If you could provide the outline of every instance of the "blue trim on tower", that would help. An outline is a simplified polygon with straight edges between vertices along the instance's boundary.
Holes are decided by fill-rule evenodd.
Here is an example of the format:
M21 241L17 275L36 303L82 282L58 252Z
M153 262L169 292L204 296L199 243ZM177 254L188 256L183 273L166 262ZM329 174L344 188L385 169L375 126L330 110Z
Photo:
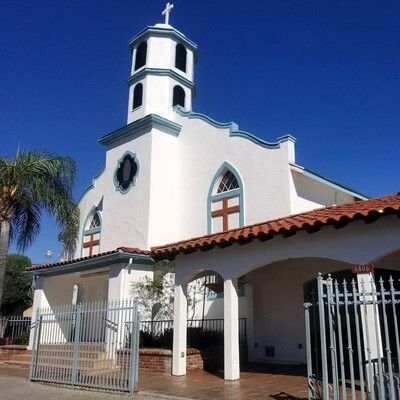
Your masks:
M178 136L181 131L182 126L176 123L155 114L150 114L129 124L118 129L104 136L98 140L99 143L106 146L110 145L121 139L138 133L145 132L149 131L150 129L155 128L174 136Z
M229 133L231 137L241 137L247 139L260 146L265 148L272 149L277 149L281 148L282 143L289 141L295 142L296 138L288 134L279 138L278 138L276 142L268 142L261 139L247 132L239 130L238 124L234 122L230 122L222 123L216 121L204 114L198 113L191 111L187 111L180 106L175 106L174 109L179 115L186 117L190 119L199 119L203 121L208 123L217 128L225 129L229 129Z
M197 46L194 42L187 38L184 34L172 27L163 27L149 26L139 32L136 36L129 40L129 45L132 51L136 46L136 45L152 36L155 37L169 37L174 39L179 43L181 43L191 50L195 56L195 63L197 60Z
M244 204L244 189L243 182L242 178L236 168L232 166L229 162L225 161L219 168L212 179L207 198L207 230L208 234L212 234L212 216L211 218L212 206L211 208L213 202L222 200L224 198L228 198L239 197L239 204L240 208L239 215L239 227L244 226L245 215L244 214L245 209ZM228 170L231 171L237 180L239 184L239 188L229 191L217 194L213 194L213 191L217 182L221 177L223 173Z
M147 75L158 76L166 76L171 78L175 80L184 86L188 87L192 92L192 96L194 97L196 93L195 87L194 83L175 71L171 69L153 68L146 68L146 67L138 70L133 73L132 76L127 79L127 85L131 86L140 81L144 79Z

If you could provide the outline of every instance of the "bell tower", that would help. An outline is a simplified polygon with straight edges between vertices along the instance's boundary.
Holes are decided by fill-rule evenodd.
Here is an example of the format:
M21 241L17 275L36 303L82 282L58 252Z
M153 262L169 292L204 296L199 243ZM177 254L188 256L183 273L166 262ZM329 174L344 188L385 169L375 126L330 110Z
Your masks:
M179 104L189 112L192 108L192 101L195 95L194 74L194 65L197 60L197 45L169 24L170 13L174 4L167 3L166 7L162 14L165 18L164 22L146 28L128 42L132 52L132 62L131 75L128 80L129 94L127 120L128 124L150 114L155 114L174 121L174 107Z

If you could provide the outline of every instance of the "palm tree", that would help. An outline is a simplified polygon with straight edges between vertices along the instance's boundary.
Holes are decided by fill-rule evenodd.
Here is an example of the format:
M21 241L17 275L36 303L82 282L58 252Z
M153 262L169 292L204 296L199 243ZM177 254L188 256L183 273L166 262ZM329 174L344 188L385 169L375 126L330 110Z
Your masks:
M19 152L13 160L0 156L0 304L2 298L6 261L10 242L14 241L19 249L23 250L30 245L39 233L41 216L43 212L53 214L60 229L59 240L64 244L64 256L68 258L72 255L75 249L79 223L79 214L77 206L72 197L72 188L75 180L76 170L73 160L68 157L59 156L43 152L31 152Z

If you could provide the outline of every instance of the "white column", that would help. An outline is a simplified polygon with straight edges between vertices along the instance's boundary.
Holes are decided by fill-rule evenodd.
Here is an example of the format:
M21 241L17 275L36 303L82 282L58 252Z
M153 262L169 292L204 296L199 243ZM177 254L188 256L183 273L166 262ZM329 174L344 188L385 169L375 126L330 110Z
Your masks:
M127 264L115 264L110 266L108 278L108 292L106 301L111 302L106 316L104 317L111 323L106 325L105 330L105 336L108 356L115 359L116 351L124 347L124 338L126 326L125 324L131 322L130 319L131 313L125 314L122 309L116 310L112 310L115 301L119 301L119 302L128 297L125 292L125 283L127 272L126 268ZM94 322L100 324L102 322Z
M176 285L175 290L174 302L173 347L172 374L177 376L186 375L186 361L187 339L187 307L186 286Z
M229 279L224 281L224 378L227 380L234 380L239 379L240 375L239 354L239 328L238 305L237 282L236 280Z
M35 280L34 295L33 299L32 312L32 318L28 350L32 350L35 331L36 325L35 327L36 319L36 313L38 308L47 307L49 306L47 300L46 296L44 292L44 276L38 276Z
M245 299L246 303L246 327L247 343L248 361L252 362L256 361L256 357L254 345L254 321L253 298L253 288L248 282L244 286Z
M363 306L360 307L363 337L365 349L365 360L368 360L367 342L369 342L370 352L371 359L376 359L379 355L383 357L382 341L380 329L376 330L374 326L380 327L380 321L379 314L376 307L371 304L365 306L365 311ZM364 284L364 289L366 293L370 293L374 289L376 293L376 288L373 273L361 273L357 274L358 288L359 291L362 295L362 281ZM371 301L373 297L367 295L365 300Z

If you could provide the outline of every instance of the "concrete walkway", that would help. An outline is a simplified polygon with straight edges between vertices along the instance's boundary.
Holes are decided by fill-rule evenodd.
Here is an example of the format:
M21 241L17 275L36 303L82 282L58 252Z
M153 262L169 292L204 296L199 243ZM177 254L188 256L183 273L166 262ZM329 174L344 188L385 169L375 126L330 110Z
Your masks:
M292 366L282 366L262 365L254 364L241 371L241 380L229 382L222 379L222 374L213 374L202 371L192 372L185 376L177 377L166 374L143 372L139 372L139 393L135 395L134 400L159 400L163 399L198 400L210 399L239 400L307 400L307 388L304 368ZM126 395L111 394L107 392L97 392L79 389L74 389L29 382L27 369L5 367L0 364L0 400L17 400L21 399L38 400L120 400L130 398Z
M76 390L62 387L30 382L25 378L9 375L0 375L0 396L1 400L20 400L24 399L35 400L85 400L126 400L132 397L126 394L114 394L103 392L84 390ZM135 400L165 400L169 399L182 400L190 400L188 399L149 393L138 393L132 398Z

